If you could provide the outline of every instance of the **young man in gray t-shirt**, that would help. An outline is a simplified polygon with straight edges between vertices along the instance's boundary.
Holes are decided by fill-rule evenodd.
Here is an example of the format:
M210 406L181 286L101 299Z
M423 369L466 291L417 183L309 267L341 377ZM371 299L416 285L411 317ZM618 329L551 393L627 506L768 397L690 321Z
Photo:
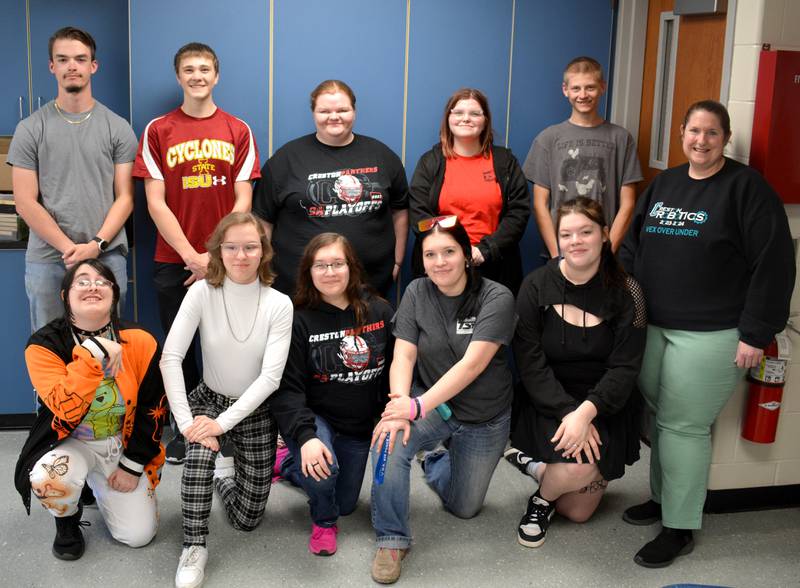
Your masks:
M18 124L9 149L8 163L12 165L12 184L17 211L31 229L26 256L25 284L30 306L31 322L34 331L64 314L60 294L61 281L67 269L86 259L99 257L113 272L120 287L120 306L124 305L127 282L126 260L127 242L123 226L133 208L133 186L131 172L138 142L129 123L92 98L91 77L99 67L95 58L95 42L89 33L70 27L57 30L49 41L50 67L58 86L58 96Z
M606 89L601 65L590 57L578 57L570 62L565 70L562 89L572 108L571 117L566 121L546 128L534 140L523 167L526 178L534 184L534 213L541 237L551 258L559 255L554 225L555 213L562 203L578 196L585 196L595 199L603 205L614 252L618 248L630 222L636 198L635 183L642 179L634 139L627 130L604 120L598 113L600 100Z

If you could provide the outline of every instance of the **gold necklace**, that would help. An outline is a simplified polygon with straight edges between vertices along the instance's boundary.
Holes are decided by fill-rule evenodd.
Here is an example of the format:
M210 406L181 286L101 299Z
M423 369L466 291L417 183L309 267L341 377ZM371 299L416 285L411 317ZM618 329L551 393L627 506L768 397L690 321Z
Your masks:
M61 118L68 123L73 125L77 125L87 121L93 114L93 110L90 110L82 119L78 120L72 120L66 117L61 109L58 105L54 99L54 105L55 109Z

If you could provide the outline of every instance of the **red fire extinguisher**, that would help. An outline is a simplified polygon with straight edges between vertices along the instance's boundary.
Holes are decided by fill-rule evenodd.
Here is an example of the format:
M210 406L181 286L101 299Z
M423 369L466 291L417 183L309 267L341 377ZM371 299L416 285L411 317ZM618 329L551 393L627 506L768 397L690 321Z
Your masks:
M750 441L758 443L773 443L775 440L786 373L788 352L780 353L778 341L773 340L764 351L764 355L759 365L751 369L748 375L749 391L742 433L742 437ZM788 339L784 335L784 340L788 344Z

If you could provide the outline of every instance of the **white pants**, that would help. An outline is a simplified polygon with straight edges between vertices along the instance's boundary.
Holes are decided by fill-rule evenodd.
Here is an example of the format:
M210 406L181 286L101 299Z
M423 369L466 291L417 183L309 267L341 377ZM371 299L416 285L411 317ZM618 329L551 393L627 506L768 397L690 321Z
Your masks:
M121 439L117 436L97 441L82 441L69 437L57 447L40 458L31 471L30 476L32 490L43 506L57 517L70 516L76 512L84 482L88 483L96 498L99 510L112 536L118 541L133 547L140 547L148 544L156 534L158 523L158 511L155 493L144 474L140 477L138 485L133 491L125 493L114 490L108 485L108 478L117 468L121 451Z

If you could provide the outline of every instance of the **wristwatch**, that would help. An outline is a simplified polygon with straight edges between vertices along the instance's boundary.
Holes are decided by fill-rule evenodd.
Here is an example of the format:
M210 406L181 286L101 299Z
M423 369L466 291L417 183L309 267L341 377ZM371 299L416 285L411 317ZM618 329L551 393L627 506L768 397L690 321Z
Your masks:
M107 249L109 242L98 236L96 236L91 240L97 243L99 248L100 252L104 252Z

